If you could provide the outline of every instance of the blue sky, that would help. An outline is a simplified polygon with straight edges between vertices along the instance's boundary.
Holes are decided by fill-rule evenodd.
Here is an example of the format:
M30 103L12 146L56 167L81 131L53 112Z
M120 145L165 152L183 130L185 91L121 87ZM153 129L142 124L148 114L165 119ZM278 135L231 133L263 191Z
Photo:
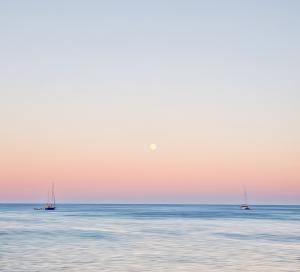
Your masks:
M139 147L154 142L167 150L160 156L165 160L177 158L177 165L197 164L199 149L210 163L225 168L216 158L233 156L232 163L238 167L241 161L255 172L255 162L245 159L255 155L259 157L259 177L255 176L253 190L266 192L265 187L275 183L274 200L298 199L300 190L298 182L300 175L298 170L300 149L300 76L300 32L300 1L263 1L0 1L0 8L0 90L1 94L0 109L2 160L8 168L18 167L22 156L33 156L31 168L40 158L42 149L44 161L50 167L42 178L47 179L48 171L59 171L45 158L53 156L51 149L63 150L67 145L69 150L88 153L87 142L95 141L95 147L105 151L103 156L113 156L106 146L118 146L119 150L134 150L132 156L141 160L145 165L150 162L137 152ZM21 183L35 184L32 176L21 179L13 173L3 173L2 182L10 185L8 194L12 199L14 189ZM290 188L283 196L279 192L286 182ZM220 183L237 186L229 182L231 176L227 173L226 180ZM196 167L191 169L201 185L202 177L196 174ZM179 160L182 152L189 158L188 162ZM68 184L70 179L61 174L61 182ZM263 183L264 163L268 181ZM278 165L282 166L281 171L272 173L271 169L278 169ZM67 154L61 165L68 163ZM281 180L272 180L278 174ZM231 178L236 179L234 172Z

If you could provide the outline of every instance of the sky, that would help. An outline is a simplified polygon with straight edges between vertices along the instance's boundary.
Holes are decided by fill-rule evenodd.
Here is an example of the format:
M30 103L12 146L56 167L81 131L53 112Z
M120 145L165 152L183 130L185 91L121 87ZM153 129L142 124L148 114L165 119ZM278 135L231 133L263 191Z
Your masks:
M108 203L243 203L243 185L247 188L250 203L267 204L300 204L300 1L254 0L239 1L193 0L181 1L153 0L69 1L65 0L41 1L0 1L0 202L45 202L51 182L55 182L57 202ZM157 150L149 149L149 144L157 144Z

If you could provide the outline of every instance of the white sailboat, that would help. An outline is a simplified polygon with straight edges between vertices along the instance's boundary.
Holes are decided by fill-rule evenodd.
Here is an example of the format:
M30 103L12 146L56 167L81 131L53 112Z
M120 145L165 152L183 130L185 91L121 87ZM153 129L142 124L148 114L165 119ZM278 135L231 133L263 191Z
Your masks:
M249 205L248 206L248 202L247 189L245 185L244 188L244 204L242 204L240 205L240 209L245 210L249 210L251 209Z

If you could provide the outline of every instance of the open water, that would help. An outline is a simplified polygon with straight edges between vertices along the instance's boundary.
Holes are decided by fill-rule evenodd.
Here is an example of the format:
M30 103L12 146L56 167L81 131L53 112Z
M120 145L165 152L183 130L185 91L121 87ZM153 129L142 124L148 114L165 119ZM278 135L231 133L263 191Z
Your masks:
M141 272L145 271L162 272L229 271L270 272L288 271L293 272L300 271L300 206L253 206L253 210L243 211L234 205L93 205L57 204L57 211L36 211L32 209L40 205L18 204L0 204L0 272L58 272L62 271L75 272Z

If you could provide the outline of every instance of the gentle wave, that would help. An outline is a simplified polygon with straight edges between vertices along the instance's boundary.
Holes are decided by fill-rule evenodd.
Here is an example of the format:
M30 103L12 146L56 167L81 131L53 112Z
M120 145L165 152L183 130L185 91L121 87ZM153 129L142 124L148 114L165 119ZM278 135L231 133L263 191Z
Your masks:
M241 211L238 206L232 205L81 205L60 204L55 212L34 211L33 208L40 205L0 204L0 272L43 271L94 272L98 271L115 272L142 272L147 271L158 272L187 272L206 271L219 272L246 271L264 272L299 271L300 235L299 221L300 217L300 206L254 206L252 211Z

